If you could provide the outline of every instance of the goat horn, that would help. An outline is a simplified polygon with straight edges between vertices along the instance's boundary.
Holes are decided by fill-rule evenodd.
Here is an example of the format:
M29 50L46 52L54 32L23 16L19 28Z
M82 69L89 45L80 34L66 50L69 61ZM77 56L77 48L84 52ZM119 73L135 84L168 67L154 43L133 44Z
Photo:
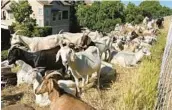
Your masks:
M61 73L60 73L56 71L52 72L45 76L45 79L49 79L50 77L54 75L58 75L62 76ZM45 74L46 74L46 73L45 72Z
M24 30L18 30L13 34L15 35L19 32Z
M58 34L62 34L60 33L64 30L62 29L61 29Z
M87 35L92 31L90 31L85 35Z

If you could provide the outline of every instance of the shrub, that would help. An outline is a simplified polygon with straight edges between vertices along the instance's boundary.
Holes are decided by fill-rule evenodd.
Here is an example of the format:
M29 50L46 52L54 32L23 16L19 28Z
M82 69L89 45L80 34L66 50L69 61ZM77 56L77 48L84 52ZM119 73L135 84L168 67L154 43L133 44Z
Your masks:
M33 36L44 37L48 35L51 35L52 33L52 28L48 26L44 27L36 27L35 26L34 31L32 35Z
M1 52L1 59L2 61L7 59L8 54L8 50L4 50L2 51Z

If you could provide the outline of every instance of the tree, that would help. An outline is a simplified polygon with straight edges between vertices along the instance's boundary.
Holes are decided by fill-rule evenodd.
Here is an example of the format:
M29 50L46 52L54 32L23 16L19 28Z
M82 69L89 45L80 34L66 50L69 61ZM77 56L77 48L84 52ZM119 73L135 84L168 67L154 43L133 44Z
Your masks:
M19 3L13 1L11 5L10 6L15 18L16 22L12 24L12 27L14 27L14 30L21 30L23 31L18 33L26 36L32 36L32 33L34 29L34 26L36 26L36 20L30 17L30 13L31 15L33 11L32 11L31 7L28 2L29 1L19 1Z
M32 11L31 7L28 2L29 1L19 1L19 3L18 3L14 1L13 1L11 5L10 6L11 9L14 15L16 21L20 23L21 23L27 18L29 18L30 14L32 14L33 11Z
M159 1L145 1L141 2L139 6L140 6L140 7L143 11L143 16L149 16L147 17L157 18L161 16L159 12L161 10L162 6L161 6Z
M80 26L77 19L76 12L78 5L84 4L84 1L71 1L70 14L70 32L77 33L75 32L80 32L81 31Z
M132 22L136 24L137 24L141 22L142 22L142 21L144 18L142 15L143 12L142 11L140 8L141 7L139 7L134 4L130 2L129 3L126 8L125 11L125 18L126 22L132 23L130 22Z
M88 29L97 30L103 32L109 32L113 30L114 30L115 25L118 23L124 22L124 5L119 1L104 1L100 2L94 2L91 6L89 5L80 5L79 4L78 9L76 14L80 24L80 25L90 28Z

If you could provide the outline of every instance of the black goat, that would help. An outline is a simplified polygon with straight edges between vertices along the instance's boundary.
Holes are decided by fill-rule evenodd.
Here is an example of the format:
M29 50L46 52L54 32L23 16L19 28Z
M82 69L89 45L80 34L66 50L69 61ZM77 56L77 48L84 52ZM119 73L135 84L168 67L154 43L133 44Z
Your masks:
M90 46L97 46L95 44L88 35L86 35L82 37L81 40L80 46L79 44L80 49L84 49L85 50Z
M159 27L157 28L161 28L163 25L164 18L159 18L158 20L157 18L156 25Z
M67 69L63 66L61 58L60 59L57 63L56 60L56 55L60 48L60 46L58 46L56 47L51 49L38 51L39 52L32 52L34 53L28 52L26 51L16 47L14 47L11 49L9 51L8 57L9 65L12 64L16 64L14 63L18 60L22 60L26 63L33 67L34 68L36 68L43 67L44 69L45 70L41 72L45 72L47 70L57 70L62 69L63 74L65 73L65 69Z

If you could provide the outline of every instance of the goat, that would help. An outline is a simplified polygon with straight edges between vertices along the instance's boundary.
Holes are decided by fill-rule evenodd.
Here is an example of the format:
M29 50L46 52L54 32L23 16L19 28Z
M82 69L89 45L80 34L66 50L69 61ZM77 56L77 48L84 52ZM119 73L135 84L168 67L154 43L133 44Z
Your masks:
M59 34L54 35L50 35L46 37L36 37L30 38L26 36L16 35L17 33L18 32L22 30L20 30L16 31L13 35L13 36L11 40L11 45L15 45L19 43L21 43L25 45L27 47L28 47L31 52L34 52L42 50L50 49L55 47L59 45L59 41L61 40L61 36L60 38Z
M157 28L161 28L163 25L164 18L159 18L158 20L157 18L156 25L159 27Z
M142 49L135 53L131 52L122 51L117 53L113 58L111 61L111 63L116 64L118 64L124 67L131 66L136 66L138 61L140 61L143 56L146 55L150 55L150 51L146 48L142 48Z
M100 38L99 40L93 41L95 45L99 50L100 52L100 57L104 60L110 61L109 60L109 58L112 56L110 56L112 48L113 37L105 36L107 37ZM102 54L105 53L105 58L102 58ZM108 59L107 57L107 51L109 55Z
M135 52L135 51L139 45L139 43L132 41L130 42L126 42L126 44L124 46L124 51L126 51Z
M92 75L93 73L97 73L98 81L98 88L99 86L99 81L100 73L101 61L100 57L99 50L98 48L94 46L90 46L89 48L82 52L74 53L74 51L67 46L63 47L61 44L61 49L57 53L56 57L56 61L59 61L60 56L61 56L63 64L63 65L67 66L68 65L71 70L71 72L75 80L76 86L77 86L77 90L80 94L79 83L79 78L82 78L82 87L83 85L88 83L88 75Z
M43 77L37 69L32 69L31 71L27 71L31 73L30 78L32 82L33 86L33 90L35 91L38 86L40 85L43 80ZM42 106L46 106L50 104L51 102L48 97L48 94L46 93L39 95L40 94L35 94L35 92L34 91L35 96L35 103L42 107Z
M83 36L81 40L81 43L79 45L80 50L84 49L85 50L90 46L97 46L100 52L100 56L102 56L102 55L105 51L105 60L109 59L107 57L107 52L106 54L107 50L109 52L109 56L111 52L110 51L112 47L112 42L113 42L112 38L113 40L112 36L111 38L107 36L99 39L100 40L92 41L89 36Z
M18 60L22 60L26 63L28 64L33 68L43 67L43 70L57 70L62 69L63 73L65 73L65 67L63 66L61 58L60 58L58 62L56 62L56 53L59 51L60 47L61 46L57 46L57 47L51 49L45 50L43 50L36 52L33 53L25 51L19 48L14 47L9 51L8 56L9 65L14 64Z
M153 29L155 22L155 20L153 18L152 20L148 22L147 27L148 30Z
M2 108L2 110L36 110L34 108L28 105L24 104L13 104L15 105L10 105L6 107Z
M46 76L45 76L43 81L40 86L39 85L35 91L36 94L41 94L47 92L48 92L49 98L51 100L51 104L50 106L51 110L58 110L56 109L61 110L94 110L96 109L92 107L81 100L63 91L65 90L61 89L57 83L60 78L58 77L61 77L60 74L56 73L51 73ZM56 78L55 76L56 74Z
M149 18L146 16L143 20L143 25L146 26L148 22Z

